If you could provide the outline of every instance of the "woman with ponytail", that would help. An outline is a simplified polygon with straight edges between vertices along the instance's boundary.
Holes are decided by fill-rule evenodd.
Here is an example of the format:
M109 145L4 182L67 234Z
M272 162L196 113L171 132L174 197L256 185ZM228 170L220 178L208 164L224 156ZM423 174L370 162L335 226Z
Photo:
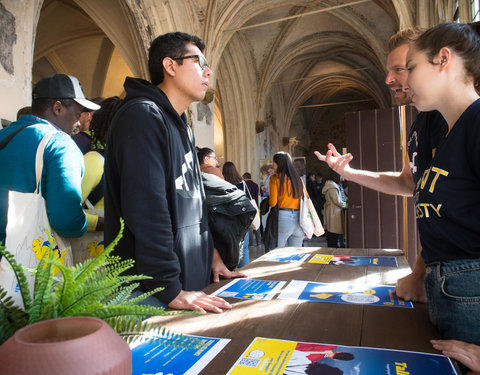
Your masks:
M271 176L269 184L270 195L269 198L269 204L272 208L278 205L278 230L277 247L292 246L297 247L301 247L303 242L304 233L299 223L299 217L300 199L303 193L303 187L302 182L295 168L292 163L292 160L289 154L284 152L279 152L273 156L273 165L275 174Z
M480 345L480 326L478 318L480 314L480 99L478 92L480 78L480 37L470 24L446 23L433 27L420 36L409 49L406 66L409 76L404 88L419 111L439 110L448 124L448 132L439 145L432 161L415 188L416 212L418 226L423 249L422 254L426 267L425 284L431 319L444 338L463 340Z

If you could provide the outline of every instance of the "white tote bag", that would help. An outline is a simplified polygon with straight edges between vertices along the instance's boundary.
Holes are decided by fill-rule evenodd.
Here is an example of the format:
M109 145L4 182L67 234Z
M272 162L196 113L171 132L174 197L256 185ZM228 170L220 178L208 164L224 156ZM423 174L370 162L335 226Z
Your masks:
M244 192L248 192L249 196L251 199L249 200L250 202L256 210L255 218L254 219L251 224L250 228L254 230L258 230L260 227L261 222L260 213L258 206L256 201L252 196L245 181L243 181L244 188L245 188Z
M43 155L45 146L49 139L57 131L52 131L44 136L37 149L36 156L36 190L32 193L22 193L9 190L5 248L13 254L17 262L28 268L34 268L39 262L48 248L49 242L48 233L51 233L56 243L55 256L66 266L73 264L69 242L56 234L50 226L46 211L46 203L41 194L40 186L43 166ZM3 256L0 262L0 284L12 298L17 306L23 307L20 291L13 271ZM34 276L26 272L31 294L33 293L34 281ZM55 272L58 274L61 271L57 268Z
M70 241L72 250L73 262L75 264L77 264L91 258L97 257L104 249L104 231L96 231L94 232L87 232L84 236L77 238L71 238ZM104 209L95 209L87 200L86 202L88 209L84 209L84 213L89 213L100 217L104 217Z
M306 236L309 240L313 235L319 236L323 235L325 232L314 206L313 203L309 197L302 179L303 188L303 192L302 196L300 200L300 215L299 217L300 225Z

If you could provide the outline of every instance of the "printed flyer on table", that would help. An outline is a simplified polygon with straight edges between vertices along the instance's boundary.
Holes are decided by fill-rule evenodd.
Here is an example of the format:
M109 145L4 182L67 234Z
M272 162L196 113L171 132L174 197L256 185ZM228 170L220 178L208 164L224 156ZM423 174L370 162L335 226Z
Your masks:
M223 297L232 297L242 299L271 300L280 290L286 282L284 281L274 281L250 279L235 279L213 293L211 294Z
M286 375L301 374L337 374L400 375L426 374L445 375L453 375L457 374L449 358L442 355L405 351L334 345L328 344L311 343L256 337L227 374L232 375L267 374L282 374Z
M343 283L335 283L329 284L304 281L292 280L277 298L282 299L288 299L321 302L352 304L363 304L384 306L393 307L402 307L413 308L413 304L408 301L399 300L393 292L394 286L356 286Z
M384 256L380 257L362 256L335 255L317 254L309 261L309 263L328 264L336 265L359 266L377 266L398 267L397 261L395 257L388 257Z
M262 260L274 262L302 262L306 260L310 255L311 254L295 253L293 254L289 252L290 253L284 253L281 252L277 253L271 253L273 254L267 253L263 259Z
M184 345L178 345L178 339L176 346L174 340L170 340L170 345L165 341L149 342L145 340L134 342L130 345L132 353L132 375L183 375L196 375L227 345L230 339L213 338L198 336L184 335L183 338L192 338L194 344L189 347ZM151 338L157 337L162 338L165 336L152 335Z

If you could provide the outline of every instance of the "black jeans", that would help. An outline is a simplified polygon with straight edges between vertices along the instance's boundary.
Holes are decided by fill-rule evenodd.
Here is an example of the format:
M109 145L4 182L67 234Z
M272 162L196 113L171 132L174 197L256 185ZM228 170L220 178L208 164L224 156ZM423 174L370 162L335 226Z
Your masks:
M338 240L339 234L335 233L328 232L326 233L327 243L327 247L331 247L336 248L338 247Z

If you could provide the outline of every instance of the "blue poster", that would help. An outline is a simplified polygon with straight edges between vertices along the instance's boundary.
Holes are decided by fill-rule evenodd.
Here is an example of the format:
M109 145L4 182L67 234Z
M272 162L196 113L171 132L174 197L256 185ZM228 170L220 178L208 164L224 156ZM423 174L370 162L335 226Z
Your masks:
M256 337L227 374L234 375L269 374L282 374L286 375L305 374L393 375L418 375L422 374L447 375L453 375L457 374L449 358L442 355L406 351L335 345L327 344L300 342Z
M169 347L164 341L152 342L135 342L130 345L132 353L132 375L178 375L183 374L194 375L199 373L225 346L231 340L223 339L184 335L184 336L197 339L196 345L189 348L171 345Z
M276 262L301 262L305 260L305 259L309 257L309 254L295 253L267 253L261 260Z
M273 298L275 294L277 294L286 282L284 281L278 281L260 280L244 278L235 279L221 288L215 291L212 295L216 295L222 297L232 297L242 299L269 300Z
M393 292L394 286L356 286L345 283L334 283L330 284L304 281L292 280L279 296L278 299L290 299L320 302L340 303L351 304L363 304L394 307L400 307L413 308L413 304L408 301L399 300Z
M379 266L394 267L398 267L396 257L378 256L380 257L364 256L344 256L336 255L316 254L308 263L329 264L336 265L359 266Z

